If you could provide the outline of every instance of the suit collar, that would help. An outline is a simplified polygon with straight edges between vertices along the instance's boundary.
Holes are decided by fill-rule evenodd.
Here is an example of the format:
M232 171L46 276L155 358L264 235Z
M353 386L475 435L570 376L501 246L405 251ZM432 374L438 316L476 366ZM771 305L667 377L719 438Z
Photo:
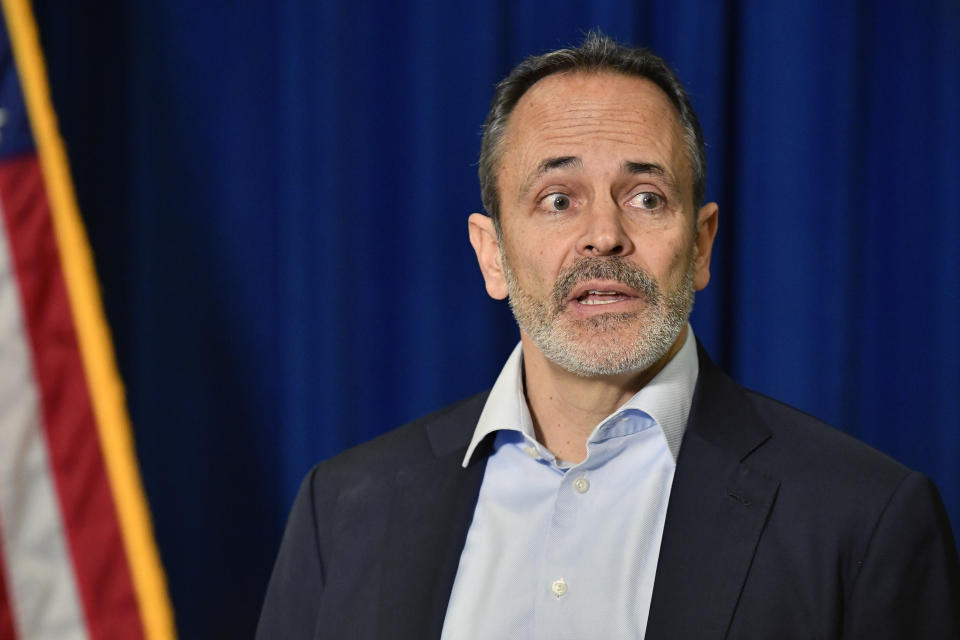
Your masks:
M769 439L771 434L753 408L744 390L713 363L703 346L697 342L700 370L688 424L688 431L736 457L738 461L743 461L757 448Z
M425 418L427 437L434 454L439 460L454 451L459 451L462 456L471 438L479 416L485 405L489 392L483 392Z

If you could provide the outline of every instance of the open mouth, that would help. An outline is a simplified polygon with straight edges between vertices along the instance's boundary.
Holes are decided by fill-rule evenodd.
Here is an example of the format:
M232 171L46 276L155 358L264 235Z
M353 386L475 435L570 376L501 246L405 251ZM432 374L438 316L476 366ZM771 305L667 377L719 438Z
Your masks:
M574 299L580 304L589 305L600 305L611 304L628 299L632 297L617 291L589 289Z

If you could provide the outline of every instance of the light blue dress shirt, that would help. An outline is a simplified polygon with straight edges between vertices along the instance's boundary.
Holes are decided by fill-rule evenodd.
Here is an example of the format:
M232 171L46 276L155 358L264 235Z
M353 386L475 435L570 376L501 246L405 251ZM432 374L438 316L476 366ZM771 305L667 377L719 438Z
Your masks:
M644 636L671 484L698 373L695 339L689 325L685 345L652 381L594 429L587 442L587 456L579 465L563 464L536 440L522 385L522 351L519 344L506 363L487 400L463 463L465 467L478 444L491 433L495 437L444 621L442 640L636 639Z

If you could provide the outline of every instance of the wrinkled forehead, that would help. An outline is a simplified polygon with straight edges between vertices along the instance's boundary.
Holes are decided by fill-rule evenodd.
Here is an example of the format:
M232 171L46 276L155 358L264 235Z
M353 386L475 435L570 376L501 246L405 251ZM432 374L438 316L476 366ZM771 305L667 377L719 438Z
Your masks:
M629 113L640 117L670 119L679 127L679 115L665 92L655 83L647 78L610 71L572 71L552 74L540 79L523 94L515 106L510 119L519 114L526 114L531 117L549 117L568 110L587 115L593 108L603 111Z
M692 195L692 172L685 144L684 132L677 110L663 91L653 82L644 78L609 72L569 72L550 75L537 82L521 97L507 121L500 151L500 187L506 187L502 179L506 172L522 172L526 164L542 162L543 157L552 155L615 154L623 157L609 157L610 162L619 164L624 161L664 163L672 169L679 184L686 185Z

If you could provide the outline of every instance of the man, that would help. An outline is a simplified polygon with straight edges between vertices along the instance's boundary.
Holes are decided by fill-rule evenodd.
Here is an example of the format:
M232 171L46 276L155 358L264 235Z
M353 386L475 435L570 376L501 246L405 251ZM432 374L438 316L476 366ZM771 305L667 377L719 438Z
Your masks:
M522 338L491 391L430 415L315 467L296 500L265 601L258 638L601 638L960 638L960 571L950 528L936 490L927 479L806 415L736 385L713 365L686 324L695 292L706 287L719 207L703 201L705 178L704 139L686 93L662 59L591 33L580 47L526 59L498 87L486 122L479 166L486 215L469 216L469 233L489 295L510 301Z

